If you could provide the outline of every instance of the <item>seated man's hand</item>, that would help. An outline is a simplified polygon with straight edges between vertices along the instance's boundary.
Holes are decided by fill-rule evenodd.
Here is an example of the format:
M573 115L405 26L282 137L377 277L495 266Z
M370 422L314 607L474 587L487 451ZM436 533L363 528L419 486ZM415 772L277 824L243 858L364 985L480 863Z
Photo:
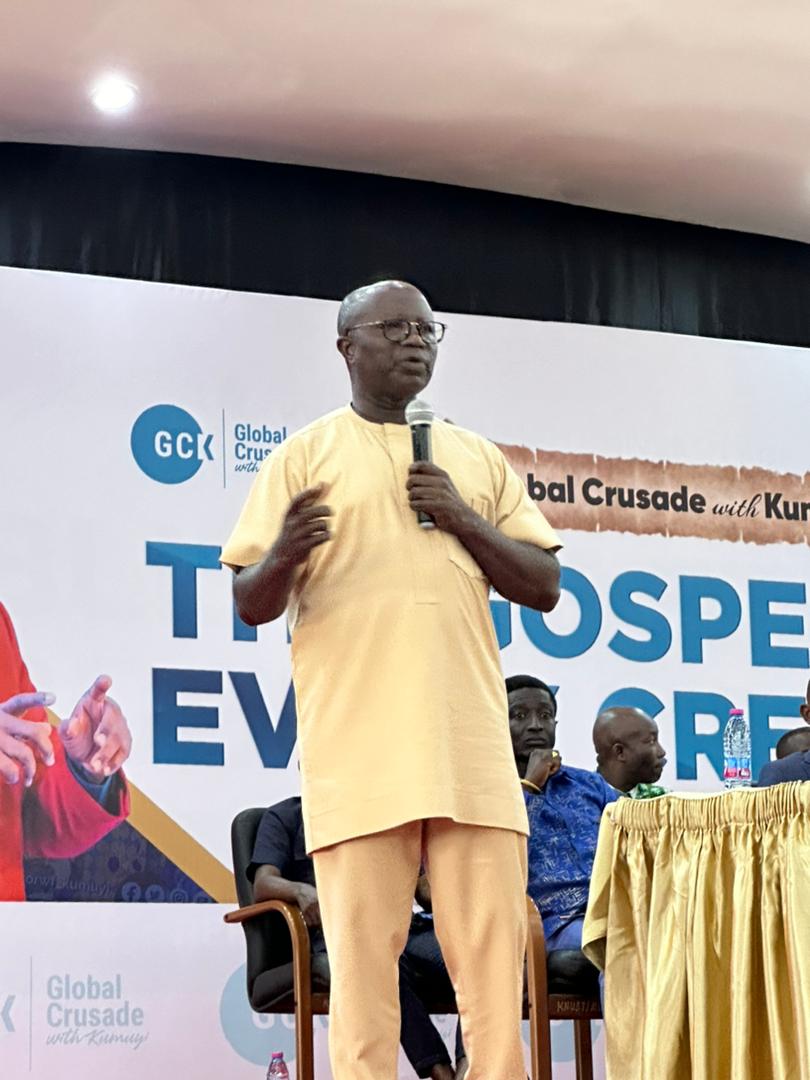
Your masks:
M550 776L558 772L561 766L561 758L558 751L546 748L540 748L533 751L530 756L525 777L527 781L542 789Z
M33 781L39 761L50 767L54 762L54 754L51 742L51 725L46 721L35 722L22 718L22 713L31 708L47 706L53 703L54 695L42 692L20 693L0 704L0 779L14 785L22 777L27 788Z
M118 704L106 695L113 681L109 676L101 675L78 701L70 717L62 721L59 731L66 753L73 763L81 767L93 781L101 782L119 770L130 754L132 739L127 722Z
M321 928L321 918L316 888L305 883L301 883L297 886L296 895L296 900L301 910L306 926L313 928Z

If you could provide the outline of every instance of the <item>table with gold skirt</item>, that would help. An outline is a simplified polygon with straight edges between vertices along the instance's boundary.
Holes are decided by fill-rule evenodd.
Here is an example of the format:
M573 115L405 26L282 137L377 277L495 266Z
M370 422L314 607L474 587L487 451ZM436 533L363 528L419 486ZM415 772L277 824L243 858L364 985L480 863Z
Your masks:
M607 808L602 821L583 936L583 950L605 973L605 1018L608 1080L810 1080L810 785L809 781L691 798L675 794L640 802L625 797Z

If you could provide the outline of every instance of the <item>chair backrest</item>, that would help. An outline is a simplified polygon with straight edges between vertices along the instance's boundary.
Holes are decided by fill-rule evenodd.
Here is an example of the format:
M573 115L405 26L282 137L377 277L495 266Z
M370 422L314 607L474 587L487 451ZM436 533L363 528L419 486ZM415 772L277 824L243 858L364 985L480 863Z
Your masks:
M250 864L260 821L264 812L264 808L249 808L238 813L232 822L231 835L232 857L237 894L240 906L244 907L253 903L253 891L252 884L247 875L247 871Z
M283 995L292 985L291 961L292 947L289 933L283 916L275 912L269 912L241 923L246 937L247 959L247 992L253 1007L263 1009L274 999ZM236 888L240 906L246 906L253 903L253 886L246 873L251 862L257 831L265 808L251 808L242 811L234 818L231 828L232 856ZM265 977L254 993L256 981L261 975ZM278 977L268 980L267 975L273 971Z

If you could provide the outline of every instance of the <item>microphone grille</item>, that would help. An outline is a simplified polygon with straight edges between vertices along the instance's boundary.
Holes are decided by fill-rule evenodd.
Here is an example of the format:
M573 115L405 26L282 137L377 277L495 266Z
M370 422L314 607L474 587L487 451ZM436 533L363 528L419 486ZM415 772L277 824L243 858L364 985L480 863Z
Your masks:
M434 418L434 410L426 401L416 398L411 401L406 407L405 412L406 423L411 426L419 424L431 424Z

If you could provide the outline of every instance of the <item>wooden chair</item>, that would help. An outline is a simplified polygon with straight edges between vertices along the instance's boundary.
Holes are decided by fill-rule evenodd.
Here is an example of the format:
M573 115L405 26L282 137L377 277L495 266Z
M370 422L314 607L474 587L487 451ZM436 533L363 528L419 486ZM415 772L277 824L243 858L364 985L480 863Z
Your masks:
M543 1080L552 1080L551 1052L551 1020L573 1020L576 1073L577 1080L593 1080L593 1059L591 1029L591 1021L601 1019L602 1015L597 971L579 950L558 950L548 955L545 962L538 962L538 958L546 958L544 931L540 915L531 899L527 898L529 913L529 945L527 952L530 1030L539 1032L538 1040L539 1058L534 1076Z
M276 900L252 903L252 884L246 876L263 807L244 810L233 821L231 835L235 879L240 908L225 915L225 923L242 925L246 938L248 999L255 1012L295 1015L296 1080L314 1080L313 1017L329 1013L329 995L312 983L309 933L298 907ZM527 948L528 980L528 1001L524 1016L530 1021L531 1067L532 1080L551 1080L550 1019L574 1019L576 1031L578 1080L592 1080L590 1019L600 1017L599 1000L557 992L559 979L547 970L542 922L534 903L527 897L529 932ZM455 1014L455 1002L436 999L426 1002L434 1015Z

